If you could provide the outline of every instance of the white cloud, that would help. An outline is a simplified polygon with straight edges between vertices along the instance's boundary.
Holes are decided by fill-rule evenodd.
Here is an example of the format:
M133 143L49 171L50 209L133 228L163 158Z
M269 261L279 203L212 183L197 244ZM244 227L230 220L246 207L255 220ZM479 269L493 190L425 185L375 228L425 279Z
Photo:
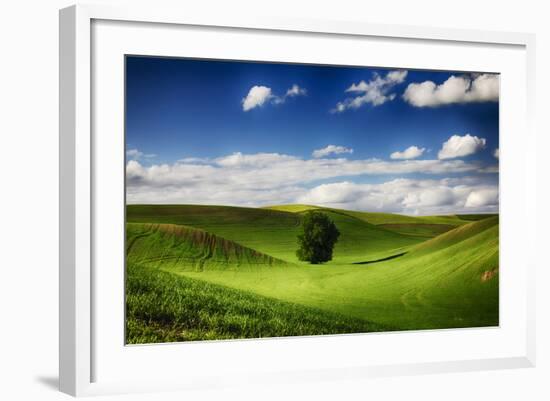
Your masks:
M495 188L485 188L473 191L469 194L465 203L465 207L470 208L477 208L497 204L498 202L499 193L498 188L494 187Z
M475 177L465 177L452 179L430 180L397 179L377 184L359 184L346 181L319 185L311 189L298 198L298 202L323 206L347 209L412 214L441 214L479 212L498 212L498 188L495 184L485 183ZM475 204L471 199L483 198Z
M332 145L328 145L327 147L320 149L315 150L311 155L315 158L321 158L327 156L331 154L340 154L349 153L349 154L353 153L353 149L342 146Z
M499 159L499 148L496 148L493 154L494 157L498 159Z
M187 157L180 159L177 161L178 163L189 164L202 164L211 162L211 159L207 158L193 157Z
M417 209L422 213L454 211L461 204L447 204L449 198L440 187L451 187L456 200L465 201L472 189L480 189L495 181L495 174L477 174L484 166L479 163L460 160L396 160L390 161L377 159L353 160L342 158L318 158L304 159L290 155L275 153L245 154L238 152L216 158L186 158L171 164L155 164L146 166L135 160L129 160L126 167L127 185L127 198L129 203L183 203L255 206L270 204L305 202L358 209L414 213ZM431 175L464 174L475 173L476 177L470 181L465 179L431 180L394 180L386 183L367 186L350 182L355 177L405 176L409 174ZM342 181L347 183L335 187ZM476 211L475 207L468 210Z
M339 205L351 202L357 199L358 196L361 191L361 186L351 182L346 181L334 183L324 184L315 187L308 191L298 199L298 203L321 205Z
M435 107L448 104L460 103L498 101L499 97L499 76L494 74L482 74L474 76L452 76L440 85L436 85L433 81L426 81L419 83L410 83L403 94L403 99L412 105L418 107Z
M383 77L377 74L368 82L362 80L357 84L353 83L345 92L350 93L357 94L357 96L348 98L338 103L331 111L333 113L339 113L349 109L357 109L366 104L370 104L374 106L378 106L394 99L396 95L390 92L396 85L404 82L407 75L407 71L390 71Z
M291 162L299 159L292 156L275 153L260 153L247 155L240 152L237 152L230 155L218 158L214 160L215 164L224 167L247 167L262 168L285 162Z
M293 84L293 86L289 89L287 91L285 96L290 97L298 96L302 95L306 95L307 93L306 89L302 88L295 84Z
M482 166L478 163L467 163L462 160L416 160L386 161L378 159L352 160L341 158L302 159L294 156L274 153L243 154L239 152L207 161L203 159L193 162L186 161L169 164L156 164L146 167L134 160L127 164L127 168L134 182L160 187L193 185L197 183L231 185L253 189L260 189L290 185L299 185L309 182L346 176L377 175L464 173L478 171ZM214 185L213 190L218 190Z
M128 159L134 160L138 160L144 158L152 158L156 157L156 154L145 154L137 149L130 149L126 151L126 155Z
M398 151L391 153L390 158L393 159L413 159L419 157L424 153L425 149L426 148L419 148L416 146L411 146L402 152Z
M396 83L400 83L404 82L405 78L407 77L408 71L404 70L394 70L396 71L391 71L387 74L386 79L390 82Z
M341 102L337 104L334 109L331 110L332 113L338 113L342 112L346 110L346 105L343 103Z
M126 151L126 156L131 159L136 159L140 158L143 154L142 152L136 149L131 149Z
M444 142L442 147L438 154L438 159L449 159L467 156L475 153L484 148L486 144L486 139L475 136L471 136L470 134L463 135L465 136L455 135L451 136L446 142Z
M455 196L454 192L450 187L444 186L437 186L433 188L424 188L420 191L414 192L413 193L409 192L406 196L402 203L405 207L417 209L420 207L430 207L439 206L454 205L455 201Z
M243 111L248 111L257 107L263 106L265 102L269 100L273 96L271 88L264 86L253 86L249 91L246 97L242 101Z
M126 174L127 178L131 180L137 178L141 178L145 170L138 161L134 160L131 160L127 162L126 170Z
M489 173L487 174L499 173L499 166L497 163L496 165L492 165L481 168L477 171L480 173Z
M249 91L246 97L242 99L242 107L245 112L253 109L257 107L260 107L267 103L277 104L281 104L285 102L288 97L305 96L307 93L306 89L300 87L296 84L293 84L291 88L289 88L283 96L278 96L274 94L271 88L264 86L253 86Z

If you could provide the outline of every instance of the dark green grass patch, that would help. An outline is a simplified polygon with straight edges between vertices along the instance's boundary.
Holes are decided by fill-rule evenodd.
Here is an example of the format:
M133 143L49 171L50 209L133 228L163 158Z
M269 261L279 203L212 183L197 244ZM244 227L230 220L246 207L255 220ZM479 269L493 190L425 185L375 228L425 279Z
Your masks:
M183 225L204 230L208 232L274 257L288 261L298 261L294 254L297 247L296 237L299 231L300 216L292 213L263 209L223 206L181 205L127 205L127 222L146 223L158 223Z
M295 253L298 247L297 236L299 234L302 214L266 209L220 206L180 205L127 205L127 222L132 223L157 223L183 225L203 230L275 258L294 263L299 263ZM337 210L322 209L332 219L342 234L334 248L333 264L354 262L383 257L402 251L401 248L417 244L425 238L409 236L387 230Z
M412 223L414 224L406 223L402 223L400 224L382 224L377 226L392 231L403 234L412 236L416 236L424 238L431 238L451 230L457 226L445 224L434 224Z
M187 270L200 271L207 269L236 269L246 267L266 267L285 266L286 262L246 247L234 242L199 229L179 225L167 224L127 223L126 228L126 242L127 262L167 269L174 267Z
M474 221L482 220L487 218L494 217L498 216L498 214L459 214L458 217L463 220Z
M280 205L270 206L265 209L299 213L312 209L327 211L332 211L354 217L374 225L391 224L443 224L455 226L462 225L474 219L476 220L495 215L480 214L474 215L454 215L432 216L417 216L403 215L391 213L358 211L332 208L328 208L311 205L289 204L291 205ZM470 218L461 218L465 216Z
M126 340L128 344L158 343L163 342L294 336L351 333L357 333L387 330L388 328L359 319L296 304L281 301L180 276L167 272L134 264L127 265L126 299L127 314L126 327Z

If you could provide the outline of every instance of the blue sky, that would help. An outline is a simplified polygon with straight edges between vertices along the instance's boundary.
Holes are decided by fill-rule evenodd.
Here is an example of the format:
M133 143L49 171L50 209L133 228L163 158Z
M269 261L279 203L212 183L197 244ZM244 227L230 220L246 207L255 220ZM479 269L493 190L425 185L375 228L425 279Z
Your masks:
M299 202L366 210L419 214L498 211L498 98L498 76L490 74L423 71L358 67L306 65L142 57L128 56L126 62L126 132L128 201L132 203L191 203L253 206Z

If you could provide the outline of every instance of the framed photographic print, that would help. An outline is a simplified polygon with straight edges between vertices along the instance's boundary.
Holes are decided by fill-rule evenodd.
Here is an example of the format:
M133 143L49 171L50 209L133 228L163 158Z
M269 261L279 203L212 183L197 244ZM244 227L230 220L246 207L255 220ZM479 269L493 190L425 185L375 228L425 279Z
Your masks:
M128 344L430 329L499 326L498 136L499 76L495 73L383 69L379 68L130 56L126 56L126 340Z
M74 395L198 388L256 382L275 382L530 366L534 363L532 264L528 228L534 219L532 134L529 125L533 93L533 37L529 35L283 19L232 20L147 10L78 6L60 11L61 144L60 389Z

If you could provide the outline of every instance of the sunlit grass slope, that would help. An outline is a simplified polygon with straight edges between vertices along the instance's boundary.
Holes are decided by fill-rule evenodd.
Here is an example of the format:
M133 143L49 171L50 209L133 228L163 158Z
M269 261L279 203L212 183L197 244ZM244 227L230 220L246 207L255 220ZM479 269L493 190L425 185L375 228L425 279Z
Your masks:
M356 318L261 296L168 273L160 270L131 263L127 267L127 297L126 343L138 344L183 341L233 339L348 333L388 330L388 328Z
M486 215L466 215L469 219L462 219L460 215L438 216L413 216L390 213L376 212L368 212L331 208L327 208L313 205L294 204L282 205L269 206L264 209L297 213L309 210L315 210L319 209L326 210L331 210L353 216L375 225L384 224L402 224L406 223L413 224L447 224L458 225L467 223L467 220L474 219L478 216L484 217Z
M148 223L128 223L126 232L127 256L128 263L167 268L176 266L180 269L184 269L201 271L209 269L236 269L251 266L255 267L264 266L271 267L288 264L283 261L202 230L180 225Z
M217 206L173 205L128 205L127 210L127 222L144 222L183 225L198 228L279 259L294 263L299 263L295 254L297 247L296 239L300 230L301 214L265 209ZM362 261L380 258L396 253L423 240L414 236L403 235L374 225L338 211L330 210L323 210L332 218L341 232L339 240L335 247L333 263L347 263L351 261Z
M292 204L290 205L278 205L266 207L266 209L280 211L285 211L295 213L301 213L311 210L315 210L332 211L350 216L371 224L376 225L387 230L410 236L417 236L424 239L433 237L450 230L460 225L466 224L473 221L495 216L486 214L472 215L423 216L412 216L389 213L373 212L367 212L321 207L313 205Z
M297 213L306 211L311 210L321 209L321 207L312 205L298 204L290 204L286 205L281 205L267 206L262 209L265 209L289 212L293 213Z
M418 223L393 223L389 224L381 224L377 226L387 230L397 232L402 234L412 236L416 236L425 239L432 238L455 228L455 225L446 224L442 224Z
M486 326L498 325L498 217L486 221L474 222L417 246L403 256L387 261L364 265L329 265L299 267L269 271L262 269L246 272L197 273L189 276L276 298L345 314L401 329L417 329Z
M296 236L298 232L300 223L300 216L292 213L251 208L220 206L185 205L128 205L127 210L127 222L141 222L164 223L190 226L198 228L266 254L289 261L295 260Z
M323 213L329 216L341 233L340 237L334 251L333 261L328 264L345 264L379 259L404 252L411 246L420 242L422 239L397 233L369 223L335 210L322 209Z
M332 261L322 265L311 265L295 260L296 240L302 212L288 212L262 209L197 206L127 206L128 220L142 223L127 223L128 269L138 266L165 278L193 278L192 291L199 291L199 286L209 282L216 289L229 291L236 296L258 297L257 302L280 302L369 323L371 329L383 327L391 330L491 326L498 325L498 299L499 263L498 216L471 217L468 221L456 216L448 218L460 220L456 227L431 239L413 233L409 235L396 233L340 210L324 210L333 220L342 234ZM231 338L254 336L251 331L239 329L228 337L223 329L217 330L204 329L197 334L191 329L167 325L171 317L162 318L160 323L153 317L144 325L144 317L136 318L136 338L152 338L159 333L172 333L169 338ZM163 313L176 298L155 289L159 313ZM220 305L213 298L204 305L203 318L222 319L215 311ZM300 335L301 331L294 327L295 334L276 334L276 329L265 335ZM186 313L185 306L172 313ZM374 262L392 255L396 258ZM150 313L154 312L155 304L150 304Z

